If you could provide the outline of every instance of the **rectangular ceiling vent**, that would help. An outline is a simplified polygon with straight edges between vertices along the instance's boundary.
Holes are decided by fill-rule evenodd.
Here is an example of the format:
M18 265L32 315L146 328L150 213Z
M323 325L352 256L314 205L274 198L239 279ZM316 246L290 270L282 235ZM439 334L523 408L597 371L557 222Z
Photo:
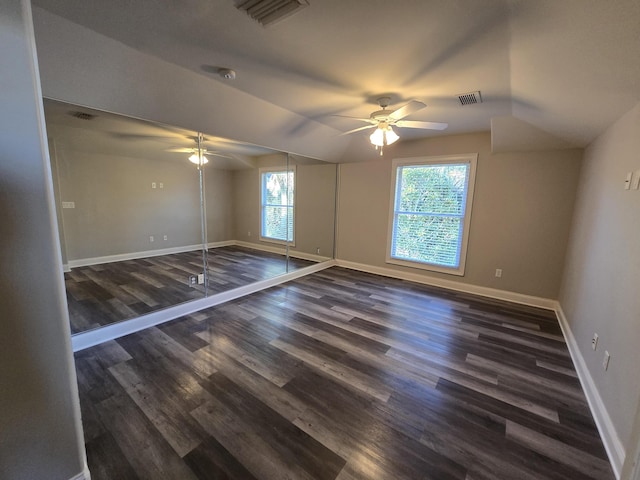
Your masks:
M462 106L474 104L482 103L481 91L476 91L457 95Z
M78 119L87 121L92 120L97 117L96 116L96 115L80 111L72 111L68 114Z
M309 5L308 0L243 0L236 4L236 8L246 12L252 18L264 26L271 25L291 15L302 8Z

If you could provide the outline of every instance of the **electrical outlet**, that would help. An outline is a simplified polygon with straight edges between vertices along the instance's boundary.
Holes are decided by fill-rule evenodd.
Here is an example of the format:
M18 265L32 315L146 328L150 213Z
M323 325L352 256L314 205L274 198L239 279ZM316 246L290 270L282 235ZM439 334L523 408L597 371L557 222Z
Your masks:
M163 236L164 241L167 241L168 240L168 236L166 235Z
M495 272L495 277L500 278L502 277L502 269L496 269Z
M188 279L189 285L193 286L198 284L198 276L196 275L190 275Z
M159 188L162 189L164 188L164 184L163 183L159 183Z
M319 246L316 250L316 254L318 254L319 256L320 252L320 249Z
M154 189L156 189L156 182L152 182L151 184L151 188Z
M204 274L199 274L197 278L198 284L203 284L205 283Z
M597 349L597 345L599 337L597 333L594 333L592 340L592 345L591 343L592 349L595 351Z
M150 242L154 242L154 236L150 236L149 239Z
M603 363L602 361L603 368L606 372L608 369L608 367L610 359L610 355L608 351L605 351L604 354Z

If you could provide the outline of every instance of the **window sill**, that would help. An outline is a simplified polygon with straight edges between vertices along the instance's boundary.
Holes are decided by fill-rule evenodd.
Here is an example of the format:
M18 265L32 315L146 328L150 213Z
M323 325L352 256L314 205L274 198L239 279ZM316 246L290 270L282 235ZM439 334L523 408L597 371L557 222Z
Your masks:
M260 236L259 238L260 242L268 243L273 244L284 246L295 247L295 242L288 242L284 240L280 240L267 237L264 237Z
M386 260L386 263L396 265L417 269L458 276L464 276L464 264L457 268L445 267L432 264L418 262L388 257Z

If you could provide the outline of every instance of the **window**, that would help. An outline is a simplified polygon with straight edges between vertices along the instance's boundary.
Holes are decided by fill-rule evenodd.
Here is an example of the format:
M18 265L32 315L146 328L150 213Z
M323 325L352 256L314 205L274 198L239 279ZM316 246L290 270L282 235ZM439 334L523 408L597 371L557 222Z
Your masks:
M278 243L287 241L293 243L294 239L294 194L295 170L283 168L273 169L260 169L261 193L261 240L269 241Z
M477 154L450 156L402 159L393 160L392 189L394 193L391 203L387 262L397 264L458 275L464 275L464 268L473 194Z

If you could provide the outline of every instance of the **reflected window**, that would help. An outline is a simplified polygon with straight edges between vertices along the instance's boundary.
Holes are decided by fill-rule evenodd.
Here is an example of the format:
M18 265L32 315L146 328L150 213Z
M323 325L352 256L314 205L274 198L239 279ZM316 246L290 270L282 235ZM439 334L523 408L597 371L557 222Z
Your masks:
M295 181L295 169L277 168L279 169L260 169L261 193L261 240L276 242L294 242L294 203Z

